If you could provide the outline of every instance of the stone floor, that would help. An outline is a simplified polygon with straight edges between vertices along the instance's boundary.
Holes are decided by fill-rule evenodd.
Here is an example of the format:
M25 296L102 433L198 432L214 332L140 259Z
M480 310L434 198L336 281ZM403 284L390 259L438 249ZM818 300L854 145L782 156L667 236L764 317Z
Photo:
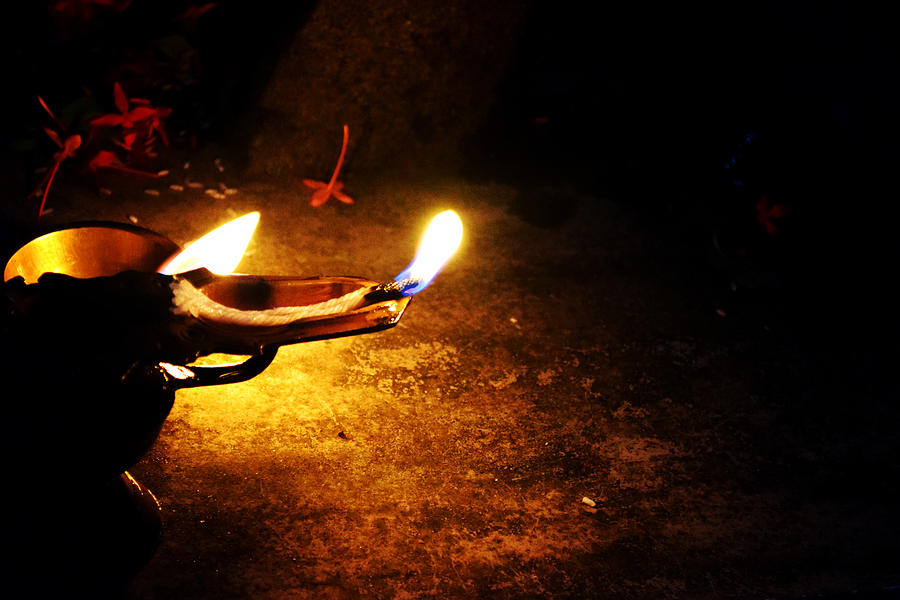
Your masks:
M309 191L294 181L253 182L195 163L189 176L210 185L222 182L239 191L219 200L196 189L170 190L189 174L175 168L152 196L131 185L106 196L62 192L51 197L47 225L87 219L130 220L183 243L251 209L263 217L240 271L253 274L358 275L386 281L406 265L430 216L448 207L458 211L467 229L461 249L432 286L415 298L397 328L368 335L282 347L268 370L246 383L181 391L153 449L129 471L154 492L161 504L165 530L155 555L128 588L133 600L172 598L755 598L838 597L855 592L886 596L900 581L900 515L897 511L897 415L892 386L875 375L883 364L858 350L834 353L817 338L741 301L707 259L707 240L649 220L622 203L565 190L547 191L545 211L569 207L551 226L523 218L516 185L464 180L346 183L355 205L308 206Z

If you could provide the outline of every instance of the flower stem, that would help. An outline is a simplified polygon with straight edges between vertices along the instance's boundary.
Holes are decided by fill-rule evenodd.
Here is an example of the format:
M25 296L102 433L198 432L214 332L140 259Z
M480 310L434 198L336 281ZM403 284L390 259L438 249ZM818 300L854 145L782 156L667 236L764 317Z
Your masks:
M343 139L342 148L333 174L326 188L329 194L330 194L337 179L344 159L348 143L349 131L348 125L344 123L343 130Z
M61 161L56 161L48 179L48 181L43 194L42 199L39 210L38 217L39 221L44 210L45 205L48 194L54 178L60 165Z

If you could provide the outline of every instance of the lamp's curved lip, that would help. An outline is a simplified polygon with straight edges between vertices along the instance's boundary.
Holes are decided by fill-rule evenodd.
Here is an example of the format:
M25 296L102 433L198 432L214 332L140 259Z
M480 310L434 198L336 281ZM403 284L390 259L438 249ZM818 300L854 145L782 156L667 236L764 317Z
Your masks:
M177 244L165 236L152 230L130 223L114 221L96 220L84 220L60 224L39 230L37 234L21 241L18 247L20 248L31 242L53 233L66 230L86 228L102 228L122 230L157 238L176 246Z
M7 281L22 274L17 271L16 266L20 259L37 246L48 241L48 239L66 232L85 231L114 231L132 234L147 241L148 248L155 248L149 258L153 258L152 262L156 262L157 257L160 264L182 250L177 244L166 236L146 228L128 223L96 220L70 223L46 229L21 244L7 259L4 264L4 273L3 280ZM154 269L159 265L152 265ZM150 266L145 266L145 271Z

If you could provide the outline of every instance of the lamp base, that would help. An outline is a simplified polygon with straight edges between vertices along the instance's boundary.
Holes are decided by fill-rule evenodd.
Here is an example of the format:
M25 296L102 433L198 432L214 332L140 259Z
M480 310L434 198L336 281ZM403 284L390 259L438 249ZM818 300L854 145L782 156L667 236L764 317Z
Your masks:
M83 597L104 598L121 596L133 578L155 553L161 534L160 505L151 492L126 472L91 489L67 485L54 486L52 474L47 475L45 482L51 484L33 489L8 489L2 496L4 536L0 558L0 584L6 591L17 590L25 597Z

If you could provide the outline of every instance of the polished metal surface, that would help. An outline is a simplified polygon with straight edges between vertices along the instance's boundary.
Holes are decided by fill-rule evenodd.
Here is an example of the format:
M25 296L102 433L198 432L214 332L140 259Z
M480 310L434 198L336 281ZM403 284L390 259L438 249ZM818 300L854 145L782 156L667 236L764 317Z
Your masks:
M90 222L73 225L47 233L28 242L13 254L7 262L4 272L4 282L21 275L27 283L35 283L41 274L51 272L64 274L79 278L87 278L113 275L126 270L154 272L166 259L179 250L178 246L166 237L152 231L131 225L109 222Z

